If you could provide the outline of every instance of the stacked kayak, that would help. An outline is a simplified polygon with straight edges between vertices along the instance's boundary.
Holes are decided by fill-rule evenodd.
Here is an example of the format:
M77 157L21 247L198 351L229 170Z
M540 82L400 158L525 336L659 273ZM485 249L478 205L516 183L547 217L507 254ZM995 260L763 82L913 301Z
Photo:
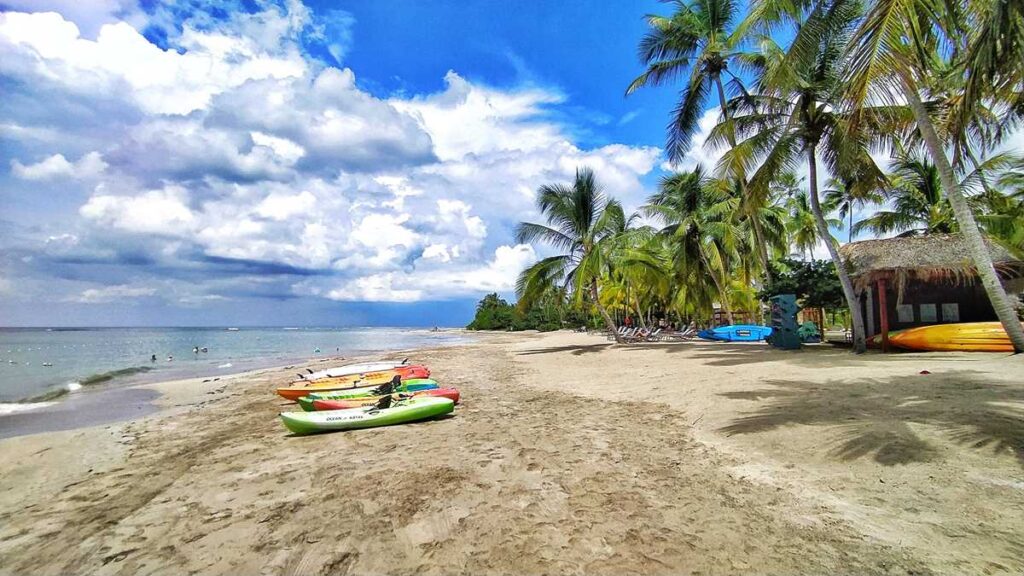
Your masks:
M767 326L753 325L728 325L710 329L706 329L698 332L698 337L709 340L733 342L756 341L764 340L772 334L772 328Z
M401 394L412 394L425 391L439 389L437 382L429 379L415 379L402 381L398 376L397 380L378 386L353 388L338 390L325 390L313 391L295 400L304 411L313 411L313 400L347 400L357 398L381 397L386 395Z
M890 333L889 339L891 344L900 348L918 351L970 351L1013 352L1012 343L1000 322L975 322L970 323L938 324L907 329L894 333Z
M429 369L419 364L398 369L341 376L325 377L314 380L300 380L292 382L289 386L277 388L277 394L289 400L296 400L313 392L338 391L380 386L391 381L396 377L404 379L423 378L429 376Z
M284 398L298 403L303 412L282 412L280 416L285 426L294 434L305 434L393 425L432 418L450 413L460 398L459 390L452 388L442 388L436 381L426 378L431 372L426 366L410 364L404 361L384 368L384 363L370 363L338 367L318 372L310 372L288 386L278 388L276 392ZM364 368L372 368L376 371L365 372Z

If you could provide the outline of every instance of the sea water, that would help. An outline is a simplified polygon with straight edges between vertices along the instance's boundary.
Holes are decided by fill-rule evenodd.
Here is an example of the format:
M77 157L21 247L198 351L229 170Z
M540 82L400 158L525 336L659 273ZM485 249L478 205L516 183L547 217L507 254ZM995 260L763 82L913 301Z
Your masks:
M132 384L195 377L209 377L336 356L359 355L421 347L449 345L465 341L467 337L458 332L392 328L242 328L229 330L225 328L92 328L84 329L0 328L0 415L44 407L70 394L79 394L91 387Z

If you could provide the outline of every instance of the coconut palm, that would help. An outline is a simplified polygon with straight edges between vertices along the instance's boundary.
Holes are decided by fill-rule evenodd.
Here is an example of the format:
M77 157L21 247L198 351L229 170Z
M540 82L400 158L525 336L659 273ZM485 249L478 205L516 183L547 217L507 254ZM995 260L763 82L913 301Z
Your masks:
M737 48L737 39L732 33L733 22L737 17L739 6L734 0L674 0L675 11L672 16L647 15L646 20L651 29L639 43L639 57L647 69L626 88L627 96L643 86L657 86L674 82L689 72L679 101L668 125L666 150L671 161L680 161L689 150L710 93L715 89L725 124L730 125L730 119L723 76L738 89L742 89L742 81L729 67L731 63L741 68L746 55ZM764 199L747 194L745 175L734 166L730 176L735 177L740 184L745 209L751 219L750 223L757 240L755 250L765 274L770 276L766 238L756 214ZM728 143L735 146L735 136L729 130Z
M834 206L839 220L848 220L845 225L848 233L848 242L852 242L855 232L854 213L857 207L872 204L880 204L885 200L878 189L867 189L856 182L846 182L835 179L831 179L826 182L827 187L824 193L824 199L826 203Z
M555 184L542 185L538 190L537 205L548 224L521 223L516 230L517 243L529 243L540 241L564 253L542 259L522 272L517 281L516 288L520 306L527 307L553 286L562 286L578 305L586 296L596 306L608 329L616 338L616 342L623 342L616 332L615 323L600 300L600 282L610 263L610 253L618 233L626 228L626 220L621 205L604 194L591 169L583 168L577 170L573 185Z
M937 4L931 0L872 0L849 45L848 74L843 93L855 111L873 103L905 101L912 111L917 130L938 173L941 184L971 255L977 273L995 311L1017 352L1024 352L1024 330L996 272L973 211L966 196L958 185L955 169L947 154L947 147L961 147L973 137L968 128L981 105L997 110L1004 123L1010 123L1024 115L1024 97L1019 89L1024 76L1020 63L1024 57L1024 12L1021 2L998 0L969 0L963 3ZM960 119L942 138L937 127L931 99L937 69L956 69L960 77L965 79L961 96L953 107L940 112Z
M741 201L726 182L708 177L703 167L699 166L692 171L664 177L659 185L659 189L641 210L649 216L660 219L665 225L660 232L674 240L677 268L692 273L697 271L701 279L711 279L723 310L731 324L733 319L729 290L729 277L733 263L739 259L737 251L743 232L736 217Z

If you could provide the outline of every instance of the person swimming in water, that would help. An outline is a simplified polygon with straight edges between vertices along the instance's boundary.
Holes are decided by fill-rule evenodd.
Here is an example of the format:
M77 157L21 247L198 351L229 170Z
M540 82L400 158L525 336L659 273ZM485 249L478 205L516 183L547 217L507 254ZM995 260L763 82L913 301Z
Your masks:
M154 354L152 354L151 357L151 362L156 362L157 360L157 356Z

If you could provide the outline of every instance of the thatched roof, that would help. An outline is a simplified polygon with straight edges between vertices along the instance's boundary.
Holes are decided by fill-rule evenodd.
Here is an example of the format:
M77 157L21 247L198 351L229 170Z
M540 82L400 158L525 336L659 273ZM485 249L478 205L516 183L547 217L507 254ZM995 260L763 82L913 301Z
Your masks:
M965 240L958 234L937 234L862 241L846 244L840 248L840 253L858 288L862 289L880 279L885 279L895 285L900 293L908 280L939 281L954 283L972 283L977 276ZM1004 248L985 240L997 270L1004 279L1024 277L1024 264Z

